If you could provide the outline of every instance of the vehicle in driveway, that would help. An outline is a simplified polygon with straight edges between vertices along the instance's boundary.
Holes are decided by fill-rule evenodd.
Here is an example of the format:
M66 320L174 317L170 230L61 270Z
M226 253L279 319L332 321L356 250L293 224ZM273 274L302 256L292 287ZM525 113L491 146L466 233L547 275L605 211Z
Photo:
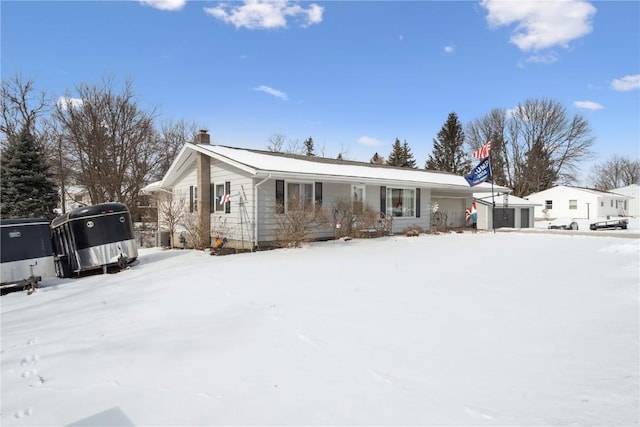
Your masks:
M574 219L570 218L559 218L548 224L548 229L571 230L578 230L578 223Z
M590 224L590 230L616 229L620 228L621 229L628 229L628 219L617 219L615 220L609 220L596 222Z

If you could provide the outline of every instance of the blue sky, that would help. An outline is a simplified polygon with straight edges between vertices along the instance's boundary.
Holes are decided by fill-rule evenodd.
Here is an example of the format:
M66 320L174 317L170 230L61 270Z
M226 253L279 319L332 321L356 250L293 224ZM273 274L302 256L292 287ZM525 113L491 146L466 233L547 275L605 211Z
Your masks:
M300 2L255 0L250 2L184 1L6 1L1 1L2 35L2 78L19 73L30 78L54 99L67 93L73 97L76 84L83 82L99 84L108 74L120 81L130 78L143 108L157 108L158 118L193 121L210 131L214 144L266 149L270 135L279 133L301 141L312 136L317 149L332 157L345 150L349 159L368 161L375 151L386 157L396 137L408 142L419 166L423 166L432 149L432 142L451 111L456 113L463 124L487 114L494 108L510 109L530 98L551 98L563 103L570 115L581 113L593 127L595 157L591 162L604 161L614 153L640 159L640 1L587 2L583 1L352 1Z

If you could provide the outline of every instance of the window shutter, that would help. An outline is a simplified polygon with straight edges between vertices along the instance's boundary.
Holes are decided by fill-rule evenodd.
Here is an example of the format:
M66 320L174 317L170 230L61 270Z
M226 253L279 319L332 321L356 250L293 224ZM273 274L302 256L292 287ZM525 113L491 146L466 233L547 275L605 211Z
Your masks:
M191 186L189 188L189 195L190 201L189 208L189 212L193 212L194 210L194 188L195 187Z
M315 182L315 204L316 208L321 208L322 206L322 202L323 198L322 193L322 182Z
M275 185L276 183L276 187L275 202L276 202L275 211L277 213L284 213L284 201L285 197L284 184L284 180L276 180Z
M230 182L228 181L226 182L225 183L225 194L230 195L231 189ZM230 213L231 209L230 208L231 204L229 200L225 205L225 212L226 214Z
M380 211L382 214L386 214L386 186L381 186L380 189Z
M421 195L420 188L417 188L416 191L416 205L415 216L419 218L421 213L420 211L421 199Z

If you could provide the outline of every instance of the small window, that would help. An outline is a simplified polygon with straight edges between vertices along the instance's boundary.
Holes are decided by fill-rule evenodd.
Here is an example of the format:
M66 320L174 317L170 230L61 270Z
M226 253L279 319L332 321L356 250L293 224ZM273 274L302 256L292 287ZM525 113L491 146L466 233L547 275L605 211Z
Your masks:
M576 210L577 208L577 200L569 200L569 209L572 210Z
M604 207L604 201L601 201L600 205L602 206L600 207Z
M353 212L357 214L363 212L364 206L364 190L365 192L364 186L358 185L354 185L352 188L352 206Z
M193 189L194 196L193 199L193 211L196 212L198 211L198 190L196 186L194 186Z
M287 209L290 211L302 210L307 209L313 206L313 184L309 183L287 183Z
M217 184L215 187L215 199L216 197L215 210L217 212L224 212L225 207L223 202L222 204L221 201L223 201L223 197L225 193L224 188L224 184Z
M610 201L610 206L613 207L613 200Z
M551 200L546 200L545 203L545 208L549 210L551 210L553 205L553 201Z

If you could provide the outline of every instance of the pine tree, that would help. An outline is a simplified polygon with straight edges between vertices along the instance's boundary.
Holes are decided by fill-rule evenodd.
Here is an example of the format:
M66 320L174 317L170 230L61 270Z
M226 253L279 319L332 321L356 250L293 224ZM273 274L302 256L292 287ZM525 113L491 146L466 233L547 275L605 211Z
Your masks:
M383 157L381 156L376 152L370 160L370 163L373 164L379 164L381 165L385 163L385 161Z
M393 166L402 166L404 157L403 149L399 139L397 137L392 147L392 150L387 159L386 164Z
M35 139L28 129L24 129L16 135L8 139L6 147L2 151L0 174L0 209L2 218L43 218L51 219L56 216L53 211L56 207L59 197L48 166L43 155L43 148Z
M402 166L405 167L416 168L416 162L412 152L405 139L402 148L403 158L403 162Z
M447 120L438 133L437 140L433 139L433 151L426 163L425 168L430 170L445 171L460 175L468 173L471 167L471 163L466 158L463 147L465 135L456 113L452 111L449 115Z
M313 141L311 137L308 138L308 139L304 141L304 147L306 151L306 155L309 156L315 156L314 149L314 145Z

